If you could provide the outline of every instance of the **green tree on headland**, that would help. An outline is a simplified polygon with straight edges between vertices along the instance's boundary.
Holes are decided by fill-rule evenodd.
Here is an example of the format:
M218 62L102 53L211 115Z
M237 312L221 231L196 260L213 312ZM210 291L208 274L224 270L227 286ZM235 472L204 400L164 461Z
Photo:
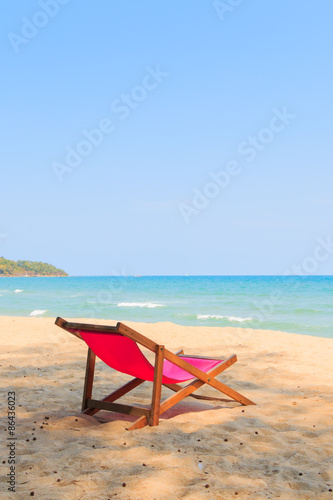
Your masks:
M17 276L69 276L66 272L51 265L46 263L39 262L18 260L17 262L0 257L0 277Z

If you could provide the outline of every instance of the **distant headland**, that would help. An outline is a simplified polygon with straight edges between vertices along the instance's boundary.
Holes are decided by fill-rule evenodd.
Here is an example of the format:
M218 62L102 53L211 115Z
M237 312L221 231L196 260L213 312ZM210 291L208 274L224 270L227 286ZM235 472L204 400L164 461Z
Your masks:
M4 257L0 257L0 277L41 277L45 276L54 277L65 277L69 275L66 272L51 265L46 263L30 261L22 260L15 261L6 259Z

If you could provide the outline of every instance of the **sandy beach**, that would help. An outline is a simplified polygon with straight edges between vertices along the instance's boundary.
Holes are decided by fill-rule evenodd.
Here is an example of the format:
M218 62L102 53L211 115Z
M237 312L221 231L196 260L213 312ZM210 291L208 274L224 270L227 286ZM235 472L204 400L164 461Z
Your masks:
M95 417L79 416L85 366L86 344L55 326L52 318L0 317L2 407L1 411L2 471L1 497L24 499L33 496L39 499L168 499L263 498L333 498L333 415L332 374L333 340L280 332L234 328L188 327L167 323L150 324L125 322L130 326L174 351L183 348L185 353L225 357L237 353L238 362L217 378L254 401L258 405L244 407L235 402L204 402L188 398L163 415L159 426L128 432L125 427L131 418L101 411ZM15 452L16 456L16 493L8 492L7 476L9 472L8 449L7 393L15 390L16 406ZM101 397L128 380L127 376L117 373L98 361L95 379L95 397ZM147 383L139 387L126 401L148 404L151 396L151 384ZM105 320L83 320L79 321L112 325L116 322ZM206 387L201 394L220 396L212 388Z

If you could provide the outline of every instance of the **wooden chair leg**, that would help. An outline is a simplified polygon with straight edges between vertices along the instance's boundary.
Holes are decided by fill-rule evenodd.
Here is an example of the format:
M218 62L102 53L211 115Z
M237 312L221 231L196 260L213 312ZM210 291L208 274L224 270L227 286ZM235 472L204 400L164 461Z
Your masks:
M96 355L95 354L89 347L88 349L86 367L85 381L84 386L82 404L82 411L86 410L87 408L87 399L91 399L92 393L93 383L95 364Z
M199 400L212 401L220 401L224 402L229 401L229 399L213 397L194 394L189 394L188 396ZM184 388L178 384L162 384L166 387L175 392L178 392Z
M160 408L161 397L162 383L163 372L164 354L164 346L158 345L155 356L155 364L154 375L153 390L151 408L148 424L151 426L157 426L159 422Z
M130 430L128 431L140 429L144 427L148 424L148 420L146 416L141 416L129 427L125 430Z
M145 382L145 380L144 380L136 378L128 382L124 385L118 389L114 391L105 397L100 401L105 402L113 402ZM82 413L86 414L91 416L101 410L99 409L90 407L83 411Z
M164 413L167 410L186 397L189 396L195 391L207 383L212 386L211 382L217 385L217 389L226 394L235 400L240 402L245 405L254 403L230 388L219 382L214 377L216 376L229 366L235 362L235 356L231 356L228 360L222 362L204 375L209 379L205 381L197 379L182 388L176 384L168 384L169 389L176 390L176 393L165 400L163 402L160 406L160 414Z
M236 355L232 355L227 359L219 364L212 372L208 372L215 376L219 374L228 368L235 363L237 359ZM225 401L224 399L193 394L188 394L188 396L196 399L218 401ZM178 384L163 384L167 387L175 392L181 391L184 388ZM197 388L198 388L206 383L200 381L200 385L197 383L199 382L197 379L196 384Z

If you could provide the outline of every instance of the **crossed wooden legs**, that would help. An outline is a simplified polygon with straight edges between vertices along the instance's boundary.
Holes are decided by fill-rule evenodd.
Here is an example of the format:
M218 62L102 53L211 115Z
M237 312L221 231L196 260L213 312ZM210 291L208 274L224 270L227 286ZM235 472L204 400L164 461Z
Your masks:
M179 402L188 396L204 400L217 400L218 398L191 394L206 383L215 388L224 394L244 405L253 405L253 402L227 386L215 379L215 377L237 361L236 355L233 355L226 360L221 362L207 373L202 372L196 369L200 377L196 379L184 387L177 384L162 384L164 355L164 347L158 344L155 354L155 363L152 399L151 405L149 409L117 403L113 403L118 399L146 381L136 377L101 400L96 400L92 399L92 391L96 356L90 348L88 348L85 379L82 406L82 413L88 415L93 415L101 410L108 410L126 414L135 415L139 417L127 430L139 429L147 425L154 426L158 425L160 415ZM161 403L161 395L162 385L176 392ZM182 351L176 354L179 355Z

